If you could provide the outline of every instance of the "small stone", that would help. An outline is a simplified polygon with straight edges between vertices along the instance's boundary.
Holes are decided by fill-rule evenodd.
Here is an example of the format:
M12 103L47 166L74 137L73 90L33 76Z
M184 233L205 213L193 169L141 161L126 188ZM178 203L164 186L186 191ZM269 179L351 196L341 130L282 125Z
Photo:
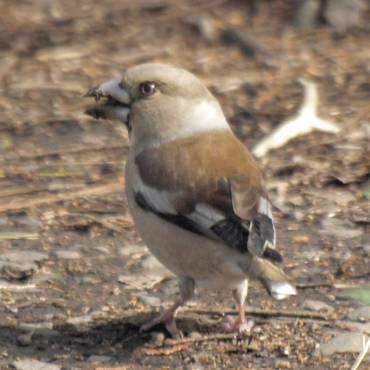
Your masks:
M81 253L75 250L58 250L53 253L57 258L64 259L77 259L81 258Z
M203 336L202 334L196 331L192 331L189 335L189 338L197 340L202 338Z
M361 351L363 346L363 338L364 334L360 332L338 332L329 342L321 343L321 353L325 356L330 356L335 353L343 353L348 352L353 353L357 353Z
M161 332L152 332L151 335L151 340L154 345L158 346L162 346L166 338L164 334Z
M59 370L62 368L61 367L57 365L39 361L38 360L30 359L21 359L23 360L13 361L12 366L17 370Z
M334 308L328 304L324 302L316 300L314 300L306 299L302 304L302 308L314 311L323 311L330 312L334 311Z
M278 369L291 369L291 365L289 361L284 359L277 359L275 362L275 368Z

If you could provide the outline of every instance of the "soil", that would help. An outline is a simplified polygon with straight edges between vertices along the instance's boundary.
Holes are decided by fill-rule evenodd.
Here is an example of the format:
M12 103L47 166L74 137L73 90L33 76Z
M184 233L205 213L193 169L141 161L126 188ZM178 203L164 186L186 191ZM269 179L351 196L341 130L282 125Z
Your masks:
M2 0L0 19L0 298L0 369L27 369L18 361L35 361L66 369L350 369L360 350L340 349L329 354L321 350L338 333L370 333L370 328L360 319L350 319L350 313L362 306L360 302L343 298L343 287L366 285L370 275L370 30L367 25L341 33L323 24L305 31L293 27L295 14L289 1L253 2L233 1L155 0L90 2L85 0L20 1ZM251 286L247 304L247 315L255 324L249 333L237 336L223 335L221 325L224 313L236 313L234 302L228 294L212 292L198 294L195 300L179 313L179 326L184 333L184 340L172 341L164 328L159 327L150 333L139 333L139 325L158 311L161 299L168 304L176 293L175 279L151 257L134 228L125 199L123 170L128 148L127 133L119 124L94 120L83 113L89 102L82 96L89 88L119 73L129 66L148 61L171 63L189 69L201 78L218 98L233 129L240 139L251 148L283 121L296 113L302 100L302 86L297 82L302 76L316 82L320 92L319 115L337 124L342 130L336 134L315 132L297 138L259 159L275 209L279 247L285 258L284 268L298 286L298 296L285 301L272 301L257 283ZM370 359L367 355L359 368L370 368Z

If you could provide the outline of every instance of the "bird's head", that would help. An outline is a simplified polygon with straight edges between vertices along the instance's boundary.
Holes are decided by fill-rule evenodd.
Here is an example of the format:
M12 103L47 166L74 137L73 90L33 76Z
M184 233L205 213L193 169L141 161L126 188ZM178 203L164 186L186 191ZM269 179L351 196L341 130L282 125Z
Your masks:
M186 70L163 64L148 63L135 66L128 69L122 75L89 90L86 96L95 98L96 104L88 109L86 113L96 118L116 120L123 122L128 128L131 144L156 146L162 142L214 129L229 129L223 113L217 101L201 81L191 73Z

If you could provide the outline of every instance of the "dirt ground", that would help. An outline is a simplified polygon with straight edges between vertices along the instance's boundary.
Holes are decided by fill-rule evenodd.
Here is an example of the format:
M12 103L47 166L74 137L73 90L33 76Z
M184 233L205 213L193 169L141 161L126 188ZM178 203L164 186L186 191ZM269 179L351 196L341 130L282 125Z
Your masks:
M365 27L339 33L326 24L304 31L292 27L294 15L287 1L261 1L255 9L245 1L185 1L153 0L92 2L87 0L25 1L1 0L0 33L0 369L350 369L361 349L362 333L370 334L370 303L343 298L344 287L368 284L370 272L370 29ZM295 114L302 100L302 86L296 81L303 76L317 83L320 94L319 114L341 127L339 134L316 132L297 138L259 159L275 209L279 247L285 258L285 268L299 288L299 296L275 303L257 284L251 284L246 313L255 324L250 333L238 336L222 335L221 324L224 312L236 312L229 295L210 292L200 295L179 314L179 327L184 331L184 341L172 341L161 326L151 333L139 333L139 325L157 312L161 300L169 303L176 291L174 280L150 255L136 233L126 206L123 172L128 146L125 128L113 123L96 121L83 114L88 102L82 97L87 89L133 65L149 61L167 62L187 68L203 79L220 101L235 133L251 148L285 119ZM346 338L346 345L331 350L328 345L337 337ZM362 361L360 369L370 369L370 355Z

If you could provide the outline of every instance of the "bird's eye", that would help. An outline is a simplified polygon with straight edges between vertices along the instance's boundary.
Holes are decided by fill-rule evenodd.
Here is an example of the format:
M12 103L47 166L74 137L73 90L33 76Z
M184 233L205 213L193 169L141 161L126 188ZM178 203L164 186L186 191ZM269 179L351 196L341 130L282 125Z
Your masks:
M156 91L157 89L157 85L153 82L148 81L140 84L139 88L141 95L146 96L146 97L149 96L153 95Z

